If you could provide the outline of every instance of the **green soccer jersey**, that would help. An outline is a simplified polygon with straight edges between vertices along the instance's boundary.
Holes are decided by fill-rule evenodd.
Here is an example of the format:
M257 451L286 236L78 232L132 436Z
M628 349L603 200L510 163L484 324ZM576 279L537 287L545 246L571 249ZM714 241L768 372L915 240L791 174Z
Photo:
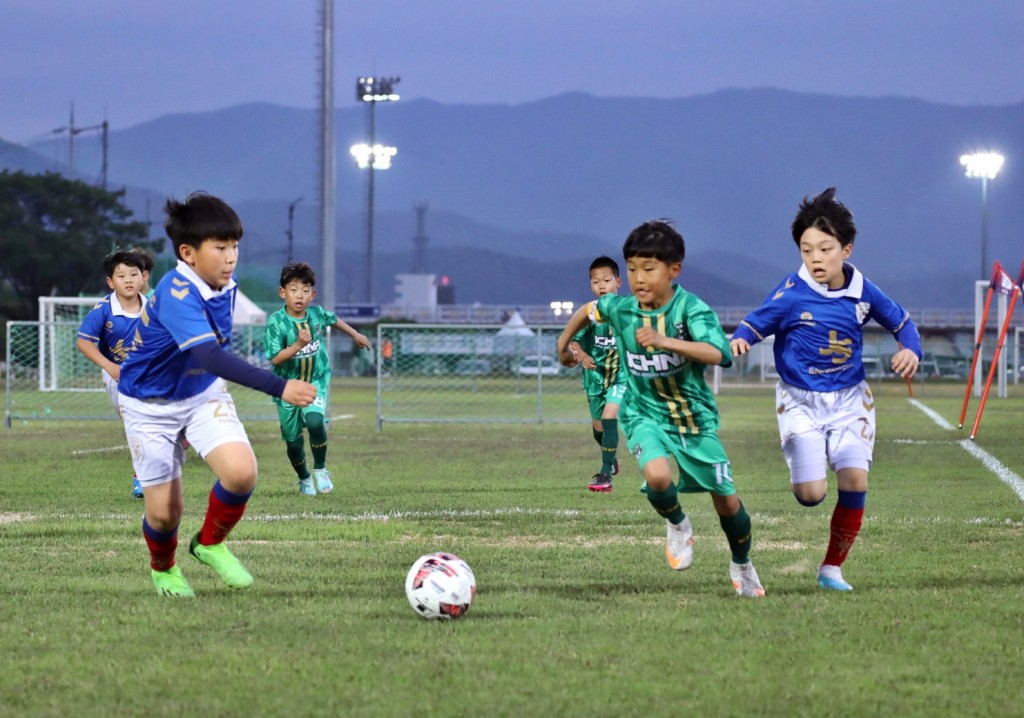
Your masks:
M592 323L580 330L572 339L578 343L584 351L592 357L596 365L595 369L583 369L582 374L583 387L588 395L601 395L611 387L624 380L619 368L619 353L615 336L610 325L606 323Z
M314 382L330 380L330 368L326 337L326 330L337 322L337 314L315 305L307 306L305 317L299 318L291 317L285 308L276 311L268 319L264 337L264 348L267 358L271 359L283 349L296 343L300 329L308 329L312 337L312 341L304 347L292 358L272 368L273 373L283 378Z
M592 320L609 324L618 339L621 370L626 373L627 391L620 415L628 436L630 420L641 417L656 421L665 429L683 434L715 433L719 425L717 405L704 377L706 365L667 351L650 350L637 344L635 336L636 329L647 326L668 337L711 344L722 352L721 366L727 367L733 364L728 340L715 313L699 298L676 285L672 299L664 306L654 310L641 309L635 296L605 295L589 305Z

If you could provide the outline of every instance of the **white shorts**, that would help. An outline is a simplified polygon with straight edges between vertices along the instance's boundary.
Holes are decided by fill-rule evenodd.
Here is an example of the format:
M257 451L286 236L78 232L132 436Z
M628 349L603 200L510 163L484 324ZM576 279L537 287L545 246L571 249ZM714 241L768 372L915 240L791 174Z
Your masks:
M871 469L876 425L873 395L866 382L836 392L813 392L779 382L776 388L777 416L782 448L794 484L826 479L829 466L834 471L847 468Z
M219 379L201 394L179 401L141 400L119 394L119 399L126 433L135 471L140 484L151 487L181 477L184 454L180 439L183 435L204 459L211 451L224 444L234 442L250 443L244 428L237 416L235 406L223 380Z
M118 388L118 383L106 371L101 369L101 374L105 389L109 399L116 413L120 416L121 412L120 412Z

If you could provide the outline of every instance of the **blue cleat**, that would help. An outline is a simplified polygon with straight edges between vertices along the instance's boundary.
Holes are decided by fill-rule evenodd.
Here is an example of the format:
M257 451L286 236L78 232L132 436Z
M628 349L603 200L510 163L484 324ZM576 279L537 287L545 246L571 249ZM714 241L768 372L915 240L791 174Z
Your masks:
M853 591L853 587L843 579L840 567L822 564L818 570L817 580L819 587L830 590L845 592Z
M304 479L300 479L298 483L299 487L299 491L300 495L313 496L317 494L316 488L313 480L310 476Z
M137 478L133 478L132 485L131 494L134 498L138 498L140 499L144 497L143 490L139 481Z

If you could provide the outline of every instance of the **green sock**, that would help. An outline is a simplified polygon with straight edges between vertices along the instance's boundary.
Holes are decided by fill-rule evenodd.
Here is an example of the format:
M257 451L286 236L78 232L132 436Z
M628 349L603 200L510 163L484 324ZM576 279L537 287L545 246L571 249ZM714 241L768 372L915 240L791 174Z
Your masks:
M650 503L657 513L667 519L674 524L682 522L685 516L678 501L677 485L671 483L665 491L658 492L653 490L648 486L644 490Z
M304 446L305 442L303 436L295 440L286 442L287 455L299 479L306 479L311 477L306 465Z
M305 422L309 433L311 450L313 457L315 471L326 467L327 444L328 442L326 429L322 415L310 413L305 418Z
M602 449L602 467L601 472L606 474L611 475L616 456L619 440L619 435L617 419L601 419L603 429L601 445Z
M720 524L727 538L732 554L733 561L740 564L749 562L749 553L751 546L751 520L741 501L739 510L736 515L729 517L719 515Z
M592 431L593 437L598 444L601 445L603 440L603 433L597 429L592 427Z

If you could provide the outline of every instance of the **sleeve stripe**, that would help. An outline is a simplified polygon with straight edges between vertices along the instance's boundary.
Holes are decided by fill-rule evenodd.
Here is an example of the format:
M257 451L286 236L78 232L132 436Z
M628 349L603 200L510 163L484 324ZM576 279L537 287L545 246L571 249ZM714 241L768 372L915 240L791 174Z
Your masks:
M192 338L185 342L179 345L179 349L183 350L194 344L199 342L208 338L212 338L216 339L216 335L212 332L210 332Z
M764 337L751 325L745 321L741 321L741 326L742 326L748 329L756 336L759 341L763 341Z

